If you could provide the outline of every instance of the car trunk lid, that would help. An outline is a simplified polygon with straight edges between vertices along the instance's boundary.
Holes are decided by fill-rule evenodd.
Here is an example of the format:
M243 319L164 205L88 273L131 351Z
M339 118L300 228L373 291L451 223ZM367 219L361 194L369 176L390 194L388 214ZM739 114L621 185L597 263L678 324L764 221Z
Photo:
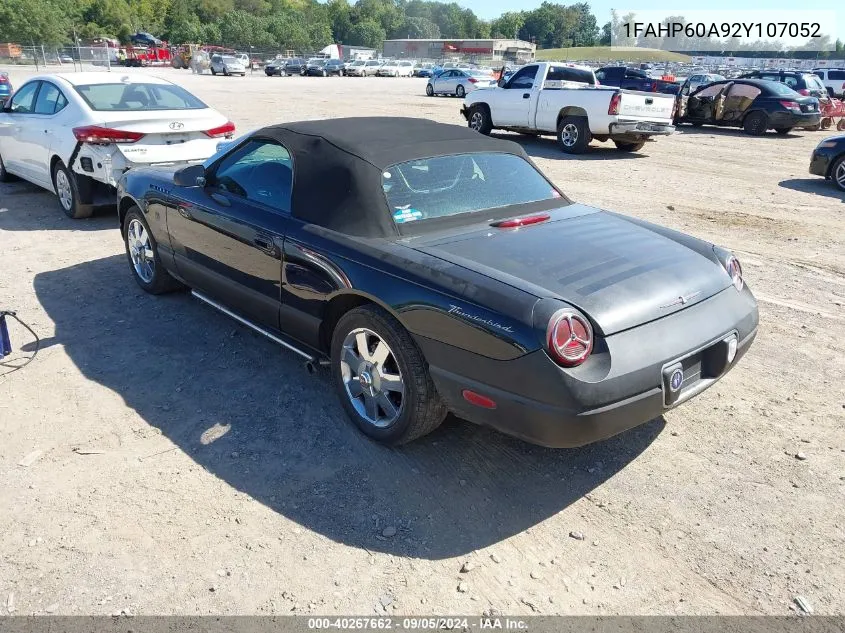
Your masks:
M515 229L498 229L489 227L455 236L414 240L410 245L420 251L530 291L541 297L554 297L570 303L587 314L603 334L610 335L668 315L706 299L730 286L731 282L723 267L716 262L673 240L618 216L581 205L572 205L552 212L548 221Z
M99 125L113 129L144 133L141 139L132 143L121 143L116 146L128 161L141 164L173 163L204 160L214 153L220 138L212 138L206 132L227 124L227 119L218 113L208 109L196 110L172 110L134 111L126 114L126 118L104 122Z

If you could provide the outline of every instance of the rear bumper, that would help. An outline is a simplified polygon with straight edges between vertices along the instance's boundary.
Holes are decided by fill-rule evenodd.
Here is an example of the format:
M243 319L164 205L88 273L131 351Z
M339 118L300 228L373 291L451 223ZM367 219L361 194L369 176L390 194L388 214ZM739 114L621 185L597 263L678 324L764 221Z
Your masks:
M748 289L739 293L730 288L718 295L669 317L605 338L589 362L572 370L564 370L554 363L542 349L510 361L494 361L461 351L437 349L441 344L426 340L418 341L430 365L431 375L441 397L452 412L469 421L494 428L535 444L559 448L580 446L607 438L651 420L709 388L735 366L749 348L757 333L758 315L756 302ZM491 399L497 404L493 410L476 406L464 400L463 391L468 389ZM668 388L667 371L683 365L684 379L681 389L673 394ZM728 347L721 342L733 336L738 340L735 360L712 363Z
M797 114L786 112L774 112L769 115L769 127L774 128L811 127L819 124L821 117L820 113L815 113Z
M620 121L610 124L609 129L611 136L622 136L640 138L646 138L651 136L672 134L675 130L674 126L670 124L657 123L644 121Z

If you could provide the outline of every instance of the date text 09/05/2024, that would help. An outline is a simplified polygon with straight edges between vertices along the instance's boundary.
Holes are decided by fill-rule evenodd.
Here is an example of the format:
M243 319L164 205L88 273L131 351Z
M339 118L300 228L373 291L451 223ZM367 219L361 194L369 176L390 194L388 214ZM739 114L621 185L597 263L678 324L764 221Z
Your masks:
M625 37L667 37L676 38L680 37L719 38L745 38L749 39L774 38L822 38L821 25L817 22L709 22L663 22L659 23L647 22L626 22L622 25L625 30Z
M478 617L474 618L460 617L413 617L396 618L388 617L324 617L308 618L308 630L363 630L367 631L386 630L408 630L417 631L440 630L499 630L522 631L528 630L528 623L524 620L518 618L502 617Z

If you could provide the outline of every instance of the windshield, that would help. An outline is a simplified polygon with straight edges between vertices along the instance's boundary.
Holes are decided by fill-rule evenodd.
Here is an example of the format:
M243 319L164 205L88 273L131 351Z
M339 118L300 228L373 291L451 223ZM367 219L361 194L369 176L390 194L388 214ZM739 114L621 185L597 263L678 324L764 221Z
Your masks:
M208 107L202 101L182 88L172 84L120 83L79 85L74 88L91 109L97 111L169 110L178 110L201 109Z
M383 173L383 187L394 221L398 224L526 203L562 197L552 184L526 160L516 155L500 153L475 153L435 157L400 163L391 167Z
M224 63L237 63L241 60L232 56L223 56L222 59Z
M362 66L366 63L365 62L361 60L357 60L352 63L352 66Z
M315 64L313 65L321 64L325 61L324 60L320 58L312 58L308 60L309 65L310 64Z

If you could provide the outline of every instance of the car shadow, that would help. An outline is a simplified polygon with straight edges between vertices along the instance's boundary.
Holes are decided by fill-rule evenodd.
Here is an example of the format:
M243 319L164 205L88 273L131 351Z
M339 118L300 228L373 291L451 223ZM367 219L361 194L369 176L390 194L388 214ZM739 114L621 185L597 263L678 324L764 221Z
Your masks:
M638 152L627 152L619 151L612 142L602 143L594 141L589 145L586 152L582 154L567 154L561 150L554 136L534 136L505 132L495 132L490 135L491 137L519 143L532 158L540 158L574 160L621 160L647 158L648 145Z
M23 181L15 181L10 183L0 183L0 230L12 231L61 230L90 231L117 228L117 223L114 205L97 206L92 217L78 220L68 218L62 211L55 195L36 185Z
M132 280L124 256L111 256L40 274L33 280L37 297L56 326L51 344L60 344L85 377L114 391L141 417L207 471L276 512L332 540L366 550L427 559L454 557L489 546L523 531L560 512L610 478L646 450L665 427L662 417L610 440L579 449L559 450L540 448L463 421L449 418L436 432L401 448L385 448L365 438L346 418L324 369L311 377L297 357L181 292L156 298L141 291ZM151 446L149 459L153 465L161 449ZM386 527L396 528L395 537L383 536Z
M676 133L684 135L700 135L749 137L741 127L725 127L709 125L705 125L700 127L695 127L686 124L676 125ZM816 133L811 131L798 128L794 128L790 133L783 135L778 134L773 130L768 130L764 135L751 138L772 139L778 139L799 138L803 133L811 134Z
M788 189L801 192L814 194L837 199L845 204L845 192L840 191L832 181L819 177L800 179L796 178L783 180L779 182L779 186Z

